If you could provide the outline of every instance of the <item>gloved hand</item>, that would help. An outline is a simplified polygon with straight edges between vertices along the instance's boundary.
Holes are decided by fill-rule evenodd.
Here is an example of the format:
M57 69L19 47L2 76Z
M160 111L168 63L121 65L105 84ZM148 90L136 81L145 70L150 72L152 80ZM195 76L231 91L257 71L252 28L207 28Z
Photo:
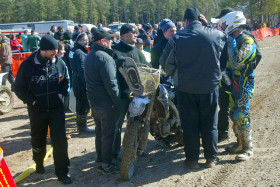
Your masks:
M117 69L122 66L125 61L125 58L123 57L118 58L115 62L116 62L116 65Z
M238 101L237 105L239 106L237 107L242 107L246 106L246 105L250 98L248 94L245 93Z
M236 38L232 35L228 35L227 41L229 46L230 46L231 50L231 54L233 58L235 56L236 42Z
M230 78L226 70L222 72L222 80L227 86L231 86L232 83Z
M228 94L231 94L232 90L232 86L228 86L224 81L221 81L220 84L220 88L225 92Z

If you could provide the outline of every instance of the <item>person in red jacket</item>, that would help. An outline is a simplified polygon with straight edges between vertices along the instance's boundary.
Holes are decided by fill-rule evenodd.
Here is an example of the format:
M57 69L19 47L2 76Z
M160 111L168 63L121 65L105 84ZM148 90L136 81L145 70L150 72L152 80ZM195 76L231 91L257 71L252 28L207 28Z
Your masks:
M17 39L15 34L13 34L10 39L10 43L12 51L13 50L20 50L21 45L22 46L18 40Z

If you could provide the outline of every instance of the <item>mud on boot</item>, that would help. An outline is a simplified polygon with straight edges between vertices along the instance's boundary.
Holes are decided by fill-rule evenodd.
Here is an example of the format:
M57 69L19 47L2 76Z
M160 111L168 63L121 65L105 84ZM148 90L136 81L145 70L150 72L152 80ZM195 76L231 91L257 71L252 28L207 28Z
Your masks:
M77 129L79 134L94 134L94 130L90 128L87 127L87 115L77 115Z
M253 152L252 135L252 131L251 127L246 127L248 128L242 129L240 130L241 134L241 139L243 150L241 154L237 155L235 159L239 161L245 161L249 159L253 156Z
M228 152L233 153L237 153L241 151L242 151L242 144L241 144L238 142L235 143L231 146L225 147L225 150Z
M237 124L234 124L233 126L233 130L235 135L237 139L237 142L235 143L231 146L225 147L225 150L228 152L233 153L237 153L243 150L242 149L241 135L238 128Z

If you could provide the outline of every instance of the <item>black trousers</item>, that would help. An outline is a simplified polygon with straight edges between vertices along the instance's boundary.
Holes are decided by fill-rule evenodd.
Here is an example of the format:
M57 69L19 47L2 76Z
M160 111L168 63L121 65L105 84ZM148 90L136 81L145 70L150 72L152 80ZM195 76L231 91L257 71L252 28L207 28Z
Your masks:
M130 102L129 98L121 98L120 101L120 108L118 113L115 113L116 125L115 133L115 137L113 145L113 151L114 159L118 159L120 157L121 143L121 135L122 125L124 121L126 115L128 111L129 103Z
M177 90L178 95L179 112L182 126L183 130L183 140L185 145L184 149L185 149L186 160L191 161L196 161L199 159L200 141L200 132L202 137L202 145L204 149L204 155L206 159L213 158L217 158L217 143L218 139L217 134L217 125L218 103L218 87L213 93L203 94L190 94L182 92Z
M229 129L229 94L227 94L221 87L219 90L219 105L220 109L218 115L218 134L221 135L227 133L228 133Z
M6 85L6 84L7 78L11 85L13 84L15 80L14 76L12 72L12 68L10 64L3 64L5 65L1 65L1 72L9 72L7 75L3 76L3 78L2 85Z
M62 103L59 107L48 112L44 111L36 111L29 107L28 108L28 114L30 119L31 129L31 142L33 154L33 159L36 164L42 164L44 157L46 153L46 138L49 125L50 129L51 141L53 148L53 154L55 169L55 173L58 177L67 174L69 170L70 163L68 155L68 145L66 137L65 122L65 118L64 107Z
M115 135L115 130L116 122L115 124L114 112L115 112L112 107L113 106L91 106L92 110L92 114L96 125L95 130L96 137L95 141L96 147L97 157L97 161L100 162L106 163L108 164L112 162L113 156L112 149L113 151L113 143Z
M76 98L76 111L77 115L84 115L88 114L90 107L87 96L86 87L86 85L82 83L82 81L74 75L73 78L73 88L74 94Z

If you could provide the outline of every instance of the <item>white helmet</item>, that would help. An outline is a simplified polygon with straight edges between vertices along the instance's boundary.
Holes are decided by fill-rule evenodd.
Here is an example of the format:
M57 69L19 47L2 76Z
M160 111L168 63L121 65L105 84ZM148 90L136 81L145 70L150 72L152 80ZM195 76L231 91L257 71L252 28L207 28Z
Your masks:
M218 22L220 23L218 24L223 24L223 23L227 26L225 30L226 35L227 34L230 34L234 32L238 28L243 25L246 25L246 18L243 13L244 12L238 11L233 11L235 12L231 12L222 17Z

